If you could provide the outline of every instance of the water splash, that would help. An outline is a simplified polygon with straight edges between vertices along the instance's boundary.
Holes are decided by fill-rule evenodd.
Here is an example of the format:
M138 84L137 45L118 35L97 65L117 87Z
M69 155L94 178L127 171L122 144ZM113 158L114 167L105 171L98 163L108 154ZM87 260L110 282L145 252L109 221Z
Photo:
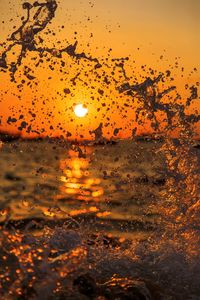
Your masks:
M152 197L147 209L147 213L155 211L159 205L160 215L156 230L149 232L148 238L127 241L123 235L118 239L106 234L91 233L83 224L74 218L80 211L70 214L59 207L59 193L54 198L58 204L43 211L43 223L36 219L26 226L12 228L11 209L3 207L0 214L4 219L0 238L1 244L0 294L3 299L24 299L22 298L41 299L56 299L60 297L82 299L83 295L91 299L101 297L105 299L128 298L133 299L199 299L199 290L197 278L200 270L198 261L199 253L199 152L198 148L194 148L194 128L200 120L199 112L190 112L193 102L198 100L198 88L193 85L189 87L191 95L183 102L175 86L167 83L171 72L168 70L164 73L156 72L142 80L127 75L126 66L127 58L117 59L98 59L84 53L77 53L78 41L63 48L41 46L45 43L39 35L55 16L58 2L53 1L24 3L23 7L27 12L27 17L3 46L5 48L1 56L0 63L1 69L10 73L11 80L17 84L16 72L22 68L25 57L33 53L40 57L36 67L44 63L43 59L58 62L59 67L65 64L64 57L66 53L72 59L77 68L81 60L90 64L88 69L84 66L73 76L69 75L72 88L79 82L91 88L92 83L86 79L93 73L94 81L100 83L103 88L98 88L97 94L100 99L114 89L118 100L125 96L130 107L136 107L132 138L136 138L139 126L144 126L145 122L149 121L154 134L149 139L162 137L162 142L155 144L153 152L163 158L163 176L156 199ZM96 194L101 201L105 191L98 186L100 181L99 177L89 178L86 169L89 163L81 148L72 146L78 151L78 157L65 158L59 162L63 173L59 180L62 184L59 192L86 199L94 200ZM133 169L126 178L122 177L116 188L120 189L123 184L129 189L142 189L137 184L152 182L150 176L141 176L137 183L132 177ZM103 130L107 123L103 119L91 133L97 143L102 144L106 143ZM37 77L33 70L25 65L24 74L29 82L36 81ZM16 46L21 47L16 61L9 63L9 54ZM67 223L61 225L55 215L62 213L68 218ZM119 167L114 169L111 177L115 178L125 171ZM126 158L132 160L141 156L136 151ZM83 214L100 212L94 206L92 211L84 209ZM121 130L119 126L113 130L114 138ZM8 123L14 123L18 120L13 116L8 119ZM55 217L54 227L46 219ZM160 114L163 116L165 126L161 128ZM71 87L64 90L65 95L71 93ZM171 137L173 132L177 132L177 139ZM27 124L22 123L21 129L28 128ZM119 152L119 161L123 167L122 158ZM104 179L108 178L108 172L104 171ZM125 169L130 165L126 160ZM30 205L23 200L25 207ZM90 193L82 195L82 191ZM105 162L104 168L109 169ZM68 131L66 136L72 135Z

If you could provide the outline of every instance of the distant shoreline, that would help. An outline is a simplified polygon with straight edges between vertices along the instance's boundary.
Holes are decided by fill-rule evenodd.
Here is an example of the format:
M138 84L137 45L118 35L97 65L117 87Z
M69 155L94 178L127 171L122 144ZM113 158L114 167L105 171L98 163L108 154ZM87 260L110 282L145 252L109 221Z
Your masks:
M120 139L115 138L115 139L111 138L110 140L105 138L104 138L97 140L80 140L80 141L76 139L64 139L64 137L48 137L50 136L42 137L35 137L25 138L18 134L11 134L7 132L1 132L0 130L0 141L3 142L7 143L15 141L30 142L39 141L37 142L43 141L54 142L71 144L78 145L106 145L108 144L113 145L117 144L121 141L126 140L142 142L149 142L153 141L162 142L164 141L164 136L152 134L153 135L145 135L137 136L133 139ZM193 140L196 142L196 147L200 147L200 141L199 137L198 137ZM171 138L175 140L180 140L177 138Z

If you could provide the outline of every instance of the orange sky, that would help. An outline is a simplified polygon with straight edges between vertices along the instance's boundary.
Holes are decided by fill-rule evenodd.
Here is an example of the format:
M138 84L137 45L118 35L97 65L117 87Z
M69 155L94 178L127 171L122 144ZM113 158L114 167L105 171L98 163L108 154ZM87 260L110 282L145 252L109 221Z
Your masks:
M112 57L122 57L131 56L127 66L127 73L140 82L149 75L148 70L149 66L159 72L163 72L170 68L175 80L167 85L176 85L182 97L183 101L189 94L184 88L187 83L191 85L199 81L199 69L200 37L199 33L200 21L198 14L200 7L200 2L196 0L168 0L164 1L152 0L121 0L81 1L76 0L70 1L60 0L58 6L55 17L45 30L52 30L56 35L42 33L38 33L45 41L45 46L52 47L53 44L61 48L66 42L73 43L75 35L79 42L78 52L84 51L100 59L107 56L109 48L112 48ZM14 124L8 125L6 121L9 115L18 119L23 114L23 119L37 131L53 135L62 134L63 130L71 132L73 137L83 135L86 139L90 136L88 132L95 129L102 121L105 125L104 132L105 136L111 136L114 128L121 128L119 135L123 137L129 136L134 126L133 117L135 108L130 99L121 98L116 90L114 82L106 90L100 79L97 83L92 67L92 63L89 67L86 62L77 63L68 57L63 57L66 63L61 74L60 65L55 58L51 58L51 62L55 63L53 72L49 68L49 64L45 62L36 68L33 54L29 53L23 62L23 66L30 66L36 78L31 85L24 84L20 91L17 87L23 79L22 68L21 66L16 74L17 83L11 83L9 75L0 71L0 83L1 87L0 100L1 129L15 131L20 125L20 120ZM21 23L20 17L26 12L20 7L24 1L14 0L8 1L0 0L1 19L0 24L0 43L4 42L14 30L13 26L19 27ZM88 105L89 113L85 119L78 119L73 112L73 106L78 103L82 103ZM71 86L71 78L81 71L82 81L78 81L76 86ZM194 102L192 107L200 112L199 101ZM120 76L117 70L115 75L119 83L125 83ZM103 77L103 72L110 72L109 68L105 67L98 74ZM16 47L15 54L9 56L10 61L14 60L18 52ZM62 91L68 87L73 92L67 95ZM148 121L144 129L140 128L141 133L149 130ZM99 98L98 89L104 89L104 95ZM141 69L141 65L146 65L146 70ZM90 74L85 78L84 70ZM125 107L123 103L129 103L129 107ZM194 68L198 68L196 72L192 72ZM53 126L53 130L49 130L49 126ZM87 87L83 81L88 81ZM185 71L180 71L183 66ZM32 118L33 113L37 115Z

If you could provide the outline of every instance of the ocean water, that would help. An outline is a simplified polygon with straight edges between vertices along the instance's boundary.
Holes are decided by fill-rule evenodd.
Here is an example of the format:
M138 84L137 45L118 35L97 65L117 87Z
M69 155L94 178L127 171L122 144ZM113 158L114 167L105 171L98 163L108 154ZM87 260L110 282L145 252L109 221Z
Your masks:
M199 174L199 148L190 146L190 156L182 156L183 146L177 140L170 141L170 148L166 151L167 143L150 139L135 141L120 141L116 144L79 146L56 141L17 141L1 144L0 191L1 221L1 265L0 269L1 285L1 295L7 299L155 299L199 299L199 250L198 201L192 200L186 209L188 193L186 182L193 189L188 191L192 197L195 189L190 181L190 171L183 165L186 161L192 170L193 178ZM179 173L180 179L176 174L177 183L172 182L172 177L167 160L169 153L174 154L174 146L180 169ZM186 175L181 174L181 167ZM198 181L194 181L198 188ZM180 184L181 190L177 189Z
M89 146L65 146L54 143L31 141L22 141L3 145L1 152L1 169L0 173L1 183L0 204L2 209L8 208L9 212L9 220L34 219L41 219L45 218L49 220L66 219L71 216L73 218L89 218L98 232L102 230L117 234L128 234L136 231L136 235L151 230L159 220L159 210L150 208L153 201L159 202L159 193L164 188L165 180L164 172L165 168L164 159L160 154L155 155L161 142L144 142L122 141L115 145L110 144Z

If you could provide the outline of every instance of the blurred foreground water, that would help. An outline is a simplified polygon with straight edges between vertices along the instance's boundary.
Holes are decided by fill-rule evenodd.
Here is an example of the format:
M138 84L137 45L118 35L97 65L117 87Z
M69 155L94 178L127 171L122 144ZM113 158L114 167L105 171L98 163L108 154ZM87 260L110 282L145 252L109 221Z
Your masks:
M33 142L20 142L5 144L1 151L1 168L0 173L1 183L0 204L2 209L9 209L9 220L34 219L39 218L50 220L66 219L79 216L83 218L83 226L85 221L86 225L91 222L92 230L101 230L120 235L131 234L131 239L139 233L145 234L156 226L159 221L159 195L165 184L165 164L162 156L155 153L160 142L131 142L123 141L116 145L102 145L82 147L73 146L68 148L45 142ZM155 199L158 205L157 209L151 210L150 206Z
M1 264L0 271L2 299L199 299L199 231L198 219L199 213L198 199L199 183L199 149L175 140L165 143L154 140L142 140L138 141L121 141L116 144L82 146L43 141L18 141L2 144L0 152L0 180Z

